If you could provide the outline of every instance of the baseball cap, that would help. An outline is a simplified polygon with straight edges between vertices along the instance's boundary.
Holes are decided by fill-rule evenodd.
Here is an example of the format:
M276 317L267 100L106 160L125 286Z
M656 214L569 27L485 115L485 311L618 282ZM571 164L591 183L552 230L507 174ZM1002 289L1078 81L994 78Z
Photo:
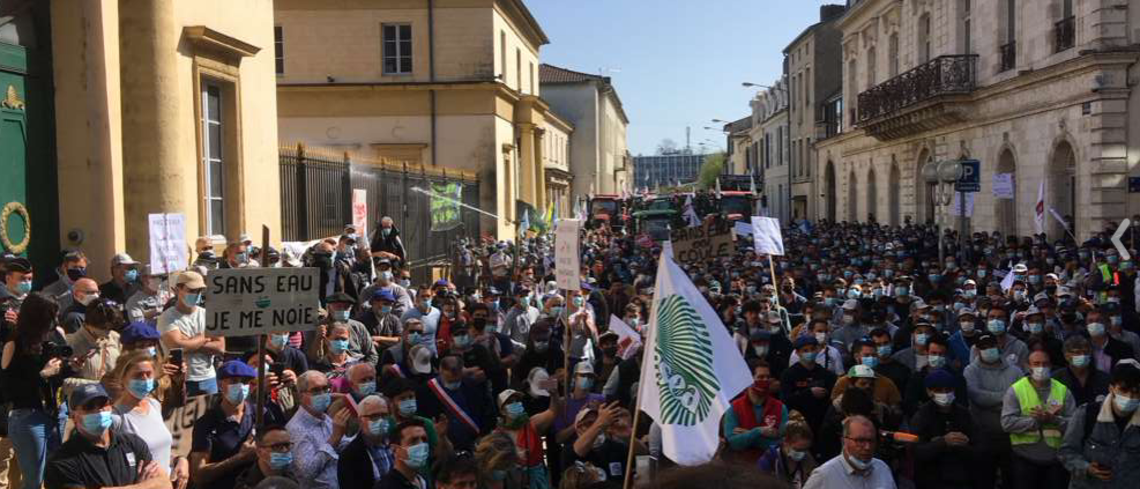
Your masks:
M346 303L355 304L356 301L350 296L343 292L338 292L328 296L326 302L329 304Z
M109 395L101 384L97 383L84 384L75 388L72 392L68 402L72 410L82 406L91 401L99 398L110 399Z
M512 397L516 396L523 396L522 392L512 389L506 389L498 395L497 403L500 410Z
M924 380L924 386L929 389L934 388L954 388L955 380L954 376L944 368L939 368L931 370Z
M184 286L190 289L201 289L207 287L201 274L194 271L186 271L179 274L175 282L177 286Z
M218 370L218 379L237 378L257 378L257 372L254 368L238 360L229 360L222 365Z
M120 253L113 256L111 260L111 266L130 265L135 265L139 263L130 257L130 255L126 253Z
M538 387L538 385L544 382L550 378L549 373L542 367L534 367L531 370L527 378L528 379L529 391L532 397L550 397L550 391Z
M576 425L582 422L585 418L591 414L597 414L598 410L592 407L584 407L576 414L574 424Z
M818 346L819 344L815 337L811 336L802 336L796 339L793 346L797 350L806 346Z
M859 364L860 365L855 365L850 368L847 374L848 377L853 378L872 378L872 379L876 377L875 373L872 368L865 365Z
M427 374L431 373L432 367L431 363L432 357L432 352L427 348L421 345L417 345L412 347L409 353L412 358L412 371L418 374Z
M159 332L155 328L144 322L138 321L133 321L121 330L120 339L121 343L126 344L130 344L147 340L158 340L160 336Z
M32 271L32 264L27 258L21 257L17 257L7 260L4 264L6 271L15 272L27 273Z
M389 290L385 289L378 289L373 292L371 299L373 301L382 301L395 302L395 298L393 293Z

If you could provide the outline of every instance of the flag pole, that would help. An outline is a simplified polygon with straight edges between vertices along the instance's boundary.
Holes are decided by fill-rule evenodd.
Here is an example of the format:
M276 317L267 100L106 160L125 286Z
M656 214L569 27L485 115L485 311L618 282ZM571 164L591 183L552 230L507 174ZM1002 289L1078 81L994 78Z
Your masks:
M779 312L780 304L780 300L779 295L780 291L780 287L777 281L773 259L770 253L766 256L768 257L770 272L775 292L773 296L776 300L777 312ZM781 315L781 323L782 327L786 328L786 333L790 335L791 331L790 324L784 324L783 315Z
M641 398L640 391L641 389L639 385L639 393L635 400L635 408L631 428L631 432L625 470L623 485L623 489L631 489L634 456L635 440L637 436L637 430L640 417L640 408ZM644 344L642 354L644 363Z

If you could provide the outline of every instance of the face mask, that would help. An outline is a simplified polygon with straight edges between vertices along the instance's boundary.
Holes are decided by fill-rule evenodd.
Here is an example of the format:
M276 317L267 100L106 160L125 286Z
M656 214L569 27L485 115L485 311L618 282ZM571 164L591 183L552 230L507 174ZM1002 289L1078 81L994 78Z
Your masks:
M379 276L380 280L384 283L390 283L393 278L393 273L390 271L380 271Z
M1006 327L1004 321L1000 319L992 319L987 322L987 330L991 333L998 335L1004 334Z
M592 378L586 377L579 377L575 379L575 386L583 390L588 391L593 387L594 382Z
M22 295L20 296L30 293L32 286L32 281L22 281L17 284L17 294Z
M139 273L138 270L131 269L126 271L124 275L125 281L129 283L133 283L138 280Z
M1033 380L1042 381L1049 380L1051 376L1049 369L1045 367L1034 367L1030 369Z
M981 351L980 354L982 360L988 363L995 363L999 361L1000 357L1000 351L996 348L989 348Z
M877 347L877 351L879 358L885 358L890 357L892 350L892 345L884 345Z
M1112 316L1114 317L1110 317L1110 324L1113 326L1120 326L1122 323L1122 318L1119 316Z
M573 304L577 307L582 307L584 303L584 299L580 296L578 296L573 298Z
M987 269L978 269L977 272L977 277L980 278L985 278L987 273Z
M149 356L154 357L157 355L157 348L153 346L144 349L144 351L146 351Z
M1140 399L1134 399L1124 396L1118 394L1114 394L1114 404L1117 409L1123 413L1134 413L1140 405Z
M854 324L855 320L854 316L848 315L844 315L842 321L844 325L849 325Z
M186 294L183 299L184 304L188 307L193 307L198 305L200 301L201 294Z
M389 421L386 417L369 422L368 428L371 435L381 437L387 434L389 430Z
M282 453L276 452L271 452L270 457L270 465L273 470L281 471L290 467L292 463L292 456L291 452L286 452Z
M92 294L87 294L82 297L77 301L84 306L87 306L99 298L99 293L94 293Z
M462 335L453 337L454 343L457 348L467 348L470 344L470 337L467 335Z
M443 386L448 390L454 390L458 389L461 385L461 381L459 380L455 380L457 381L449 382L443 382Z
M414 398L398 402L398 410L401 415L405 417L409 417L415 414L418 408L416 400Z
M810 364L815 361L817 356L817 352L808 352L801 355L801 363Z
M975 325L973 321L963 321L959 323L961 331L965 333L971 333L975 330Z
M822 333L815 333L814 336L817 342L822 346L827 344L827 335L828 334L820 332Z
M861 364L870 368L876 368L879 364L879 358L872 356L866 356L861 358Z
M311 395L311 409L320 413L324 413L328 409L331 402L331 394L327 393L323 393L321 394Z
M948 393L934 393L932 398L937 405L944 407L948 406L954 402L955 398L953 391Z
M111 410L98 411L100 412L86 414L81 419L83 430L92 435L97 436L101 436L105 431L111 427L113 420Z
M909 294L909 288L902 286L898 286L894 288L894 292L895 296L900 297L907 297Z
M1026 300L1027 296L1027 292L1024 290L1015 290L1013 294L1014 299L1017 301L1022 302Z
M797 462L802 461L806 455L806 451L799 451L792 449L788 449L787 454L790 459Z
M372 394L376 391L376 381L368 381L364 382L357 386L357 392L361 397L365 397Z
M857 458L853 456L848 456L847 459L850 464L858 471L864 471L870 466L870 462L866 462Z
M947 357L940 355L928 355L928 363L930 367L935 368L942 368L946 366L947 362Z
M274 334L269 336L271 346L272 346L276 349L280 349L284 347L288 340L288 334Z
M333 319L337 322L344 322L348 321L349 317L349 310L343 310L341 311L334 311L332 315Z
M420 469L425 467L429 454L429 447L427 443L420 443L406 448L407 454L407 458L405 462L408 466L414 469Z
M921 346L925 346L928 341L928 335L924 333L919 333L914 335L914 341L915 345Z
M398 280L398 284L402 287L407 288L409 288L411 284L409 279L403 279L399 281Z
M515 402L506 405L507 416L511 419L516 419L525 414L525 409L521 402Z
M928 277L930 282L935 283L939 282L941 279L941 275L939 274L929 274Z
M1037 334L1043 332L1044 328L1044 323L1033 322L1035 323L1026 323L1026 326L1029 333L1033 334Z
M1098 337L1105 335L1105 325L1102 323L1089 323L1087 326L1087 330L1091 336Z
M391 232L391 228L382 228L382 235L385 237L389 236Z
M1076 355L1071 358L1070 363L1074 366L1080 368L1086 367L1089 363L1090 360L1088 355Z
M964 289L963 292L963 296L969 299L976 297L976 289Z
M71 268L67 269L66 273L70 281L74 282L82 278L86 277L86 268Z
M753 350L755 354L759 357L766 357L769 350L769 345L753 345Z
M232 384L227 387L226 396L227 400L232 404L236 405L240 404L246 400L249 394L250 386L246 384Z
M349 343L347 339L334 339L330 341L330 349L333 353L338 354L343 353L347 351L349 347Z

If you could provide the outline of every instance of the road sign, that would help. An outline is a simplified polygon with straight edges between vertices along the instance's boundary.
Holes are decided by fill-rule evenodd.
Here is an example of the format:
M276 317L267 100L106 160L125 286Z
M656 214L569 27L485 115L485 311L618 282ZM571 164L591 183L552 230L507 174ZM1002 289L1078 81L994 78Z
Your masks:
M980 160L964 160L959 163L962 165L963 170L959 179L955 184L955 191L960 192L980 192Z
M581 286L579 256L579 232L582 221L570 219L563 219L558 222L555 232L555 271L557 286L564 290L578 290Z
M210 271L206 278L206 336L248 336L278 332L314 330L319 320L319 270L315 268L243 268L239 269L221 269Z
M1111 238L1112 243L1118 252L1122 260L1126 261L1132 259L1126 246L1122 243L1121 238L1125 235L1132 223L1129 219L1125 218L1122 222L1114 234Z

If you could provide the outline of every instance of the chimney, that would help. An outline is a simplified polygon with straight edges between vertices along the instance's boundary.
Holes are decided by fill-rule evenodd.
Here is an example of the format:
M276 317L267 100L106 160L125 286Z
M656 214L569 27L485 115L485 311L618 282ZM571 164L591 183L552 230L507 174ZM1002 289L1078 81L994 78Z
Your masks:
M842 5L822 5L820 8L820 22L827 22L841 17L846 12L846 6Z

